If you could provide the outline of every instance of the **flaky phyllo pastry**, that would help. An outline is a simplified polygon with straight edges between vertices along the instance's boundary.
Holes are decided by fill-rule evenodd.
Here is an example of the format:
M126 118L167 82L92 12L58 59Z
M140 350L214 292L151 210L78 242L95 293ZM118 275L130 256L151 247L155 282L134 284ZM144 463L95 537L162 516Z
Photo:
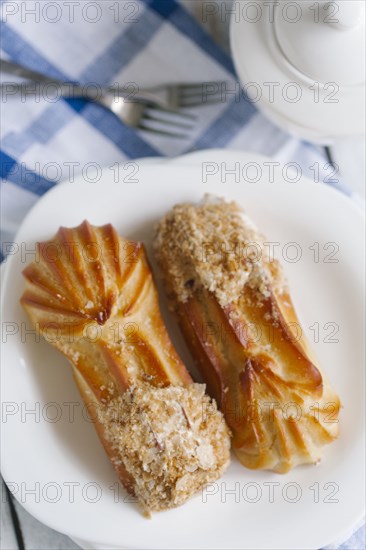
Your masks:
M71 361L75 378L83 398L91 411L99 436L120 479L129 492L137 497L145 512L169 508L182 504L205 484L217 480L228 465L230 441L229 432L222 415L204 391L206 387L194 383L173 347L161 317L156 288L143 246L120 238L111 224L96 228L85 222L73 229L61 228L52 240L38 244L38 259L24 270L27 286L20 301L38 331Z
M217 401L233 434L233 447L238 458L246 466L253 469L269 469L283 473L300 464L319 462L323 446L336 438L338 434L339 399L312 356L293 306L280 264L271 257L273 250L265 239L235 204L209 198L200 205L182 204L175 207L159 224L156 241L156 256L161 268L172 307L176 310L183 333L211 394Z

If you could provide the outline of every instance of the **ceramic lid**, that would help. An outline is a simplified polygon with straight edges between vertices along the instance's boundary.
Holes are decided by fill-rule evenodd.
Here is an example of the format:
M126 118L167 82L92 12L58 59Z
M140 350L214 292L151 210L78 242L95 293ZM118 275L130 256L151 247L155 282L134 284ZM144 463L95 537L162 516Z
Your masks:
M239 2L241 13L231 15L231 42L234 59L238 74L248 94L267 115L280 126L302 138L323 143L330 143L339 137L362 135L365 129L365 0L312 1L292 2L285 0L264 0L248 1ZM257 8L254 13L253 4Z
M365 79L365 28L364 24L365 6L363 0L347 0L327 2L301 2L301 14L296 6L284 0L277 3L275 9L274 32L280 49L284 57L301 73L322 83L333 81L341 85L354 85L361 84Z

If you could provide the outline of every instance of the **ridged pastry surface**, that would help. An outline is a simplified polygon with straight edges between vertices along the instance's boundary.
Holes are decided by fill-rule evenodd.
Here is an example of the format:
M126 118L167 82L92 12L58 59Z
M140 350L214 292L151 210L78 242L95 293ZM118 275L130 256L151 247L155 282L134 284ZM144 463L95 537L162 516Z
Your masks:
M210 399L204 395L204 386L193 384L190 376L171 343L160 313L156 288L143 245L121 238L111 225L96 227L86 222L75 228L60 228L53 239L38 244L37 260L25 268L26 288L20 301L40 334L67 357L73 366L74 376L84 400L93 412L95 426L107 453L122 482L131 494L136 495L145 512L164 509L181 504L201 488L202 484L217 480L229 463L229 432L220 412L207 419L202 415L202 404ZM162 428L169 424L169 415L175 416L175 434ZM177 458L172 457L172 438L175 442ZM205 462L204 452L211 460Z
M284 472L302 463L315 463L320 460L323 446L337 438L340 401L312 356L293 306L281 266L271 256L271 249L265 246L266 239L235 204L216 199L205 201L201 204L179 204L159 223L155 245L157 259L162 271L168 294L176 311L188 345L212 394L216 399L233 433L233 447L240 461L249 468L261 468Z

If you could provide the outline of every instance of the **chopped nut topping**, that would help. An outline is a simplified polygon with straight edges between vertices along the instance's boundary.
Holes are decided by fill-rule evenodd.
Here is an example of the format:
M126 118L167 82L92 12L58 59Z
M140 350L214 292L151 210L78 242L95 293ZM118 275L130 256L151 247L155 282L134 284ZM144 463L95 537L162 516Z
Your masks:
M179 204L159 223L155 245L157 259L167 273L166 277L171 283L178 300L182 302L187 301L197 288L201 285L214 294L222 307L238 301L246 284L257 291L259 299L268 297L270 283L278 289L284 285L281 269L277 261L269 258L269 251L264 244L265 239L234 202L228 203L221 199L207 197L202 204Z
M221 413L205 393L205 386L201 384L193 384L187 387L173 386L158 388L145 383L131 388L121 396L110 401L107 407L101 407L99 418L104 427L107 440L111 442L113 448L118 450L124 465L135 481L134 490L139 501L146 512L174 507L182 504L206 484L217 480L228 466L230 454L230 440L229 431Z

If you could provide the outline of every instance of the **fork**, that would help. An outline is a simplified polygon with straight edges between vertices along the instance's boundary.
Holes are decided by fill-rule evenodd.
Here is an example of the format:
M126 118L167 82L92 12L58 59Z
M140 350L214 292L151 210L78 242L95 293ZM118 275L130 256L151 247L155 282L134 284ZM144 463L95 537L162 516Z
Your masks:
M122 122L130 127L164 136L175 138L183 138L188 137L189 133L194 128L195 118L192 114L173 109L165 108L151 100L139 98L131 100L123 96L113 94L109 91L95 93L77 86L71 86L72 94L64 85L57 90L62 93L55 97L80 97L99 104L110 111ZM0 86L1 90L6 90L6 94L14 95L12 90L23 93L26 95L38 95L41 89L22 84L5 84ZM49 95L46 96L51 99Z
M145 99L168 109L190 108L205 104L217 103L222 101L223 92L227 84L227 81L207 81L199 83L179 83L162 85L141 89L136 85L133 91L128 92L128 86L102 86L96 85L95 89L100 90L101 93L111 93L117 96L138 99ZM53 84L64 93L74 94L74 97L85 92L85 88L79 84L70 82L64 82L58 79L53 79L42 73L27 68L19 64L2 59L0 59L0 70L21 77L26 78L39 84ZM27 91L28 87L27 84L14 84L14 90L23 91ZM130 83L133 87L134 83Z
M15 63L0 60L0 69L15 75L32 79L34 84L25 83L18 84L9 83L1 85L1 89L10 94L14 92L34 95L40 94L42 85L54 85L53 91L64 97L80 97L98 103L115 114L119 120L130 127L174 138L185 138L193 128L195 117L188 113L184 113L178 110L165 107L148 94L141 95L128 99L131 94L121 93L121 89L110 87L106 88L92 89L75 84L52 79L41 73L29 70Z

